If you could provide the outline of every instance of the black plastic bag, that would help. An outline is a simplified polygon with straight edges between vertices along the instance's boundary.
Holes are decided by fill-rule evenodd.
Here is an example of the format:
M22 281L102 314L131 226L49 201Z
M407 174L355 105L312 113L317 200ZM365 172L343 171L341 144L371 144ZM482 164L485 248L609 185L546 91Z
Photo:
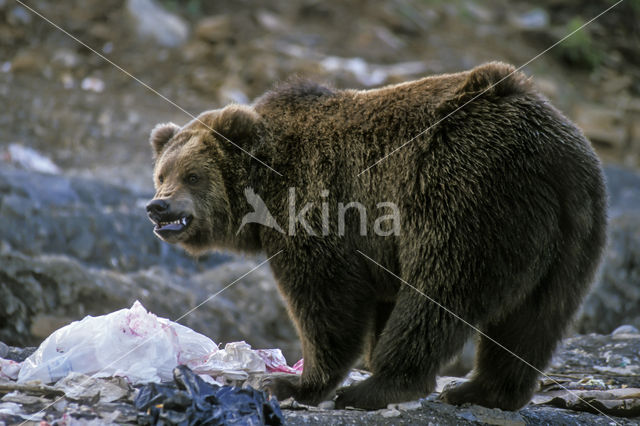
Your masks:
M283 425L284 419L278 403L275 399L269 399L265 392L259 391L252 388L242 388L227 386L220 386L207 383L185 366L177 366L173 372L177 388L171 385L151 383L141 388L135 401L135 405L138 410L143 412L138 415L138 423L145 425L252 425Z

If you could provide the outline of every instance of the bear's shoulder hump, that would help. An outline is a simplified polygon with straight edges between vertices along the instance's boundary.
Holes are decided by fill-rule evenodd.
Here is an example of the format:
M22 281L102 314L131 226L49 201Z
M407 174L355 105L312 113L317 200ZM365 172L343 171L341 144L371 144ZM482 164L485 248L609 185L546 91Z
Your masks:
M275 88L265 94L256 101L256 106L261 107L276 104L280 105L285 104L294 104L312 102L317 100L335 95L336 91L328 87L307 79L293 78L278 84Z

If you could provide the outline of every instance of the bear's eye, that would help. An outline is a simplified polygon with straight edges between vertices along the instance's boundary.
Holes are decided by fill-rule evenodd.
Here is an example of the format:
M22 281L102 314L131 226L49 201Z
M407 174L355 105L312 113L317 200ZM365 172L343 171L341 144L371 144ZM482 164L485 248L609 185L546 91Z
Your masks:
M158 178L159 183L162 184L164 181L164 177L163 175L159 175Z
M192 173L187 176L187 182L190 184L196 184L199 180L199 176L193 173Z

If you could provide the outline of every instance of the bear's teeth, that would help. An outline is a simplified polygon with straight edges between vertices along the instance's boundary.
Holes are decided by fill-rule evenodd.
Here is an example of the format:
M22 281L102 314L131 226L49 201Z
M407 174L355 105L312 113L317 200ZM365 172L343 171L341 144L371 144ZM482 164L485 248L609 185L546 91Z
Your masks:
M160 227L164 227L170 225L177 225L186 226L187 224L187 219L186 217L182 217L182 218L171 221L164 221L158 222L158 226Z

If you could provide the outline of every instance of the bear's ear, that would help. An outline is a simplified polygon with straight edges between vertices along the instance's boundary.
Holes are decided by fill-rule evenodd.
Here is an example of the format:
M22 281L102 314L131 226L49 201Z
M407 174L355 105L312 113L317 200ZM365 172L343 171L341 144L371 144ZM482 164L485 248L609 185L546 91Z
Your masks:
M213 133L219 133L233 142L245 148L247 148L252 145L252 140L256 137L257 124L260 119L259 114L252 108L248 106L238 105L232 105L224 108L216 118L214 125L212 127L217 131Z
M156 158L162 151L167 142L176 134L180 127L173 123L162 123L156 125L151 131L149 140L152 147L153 151L154 158Z

